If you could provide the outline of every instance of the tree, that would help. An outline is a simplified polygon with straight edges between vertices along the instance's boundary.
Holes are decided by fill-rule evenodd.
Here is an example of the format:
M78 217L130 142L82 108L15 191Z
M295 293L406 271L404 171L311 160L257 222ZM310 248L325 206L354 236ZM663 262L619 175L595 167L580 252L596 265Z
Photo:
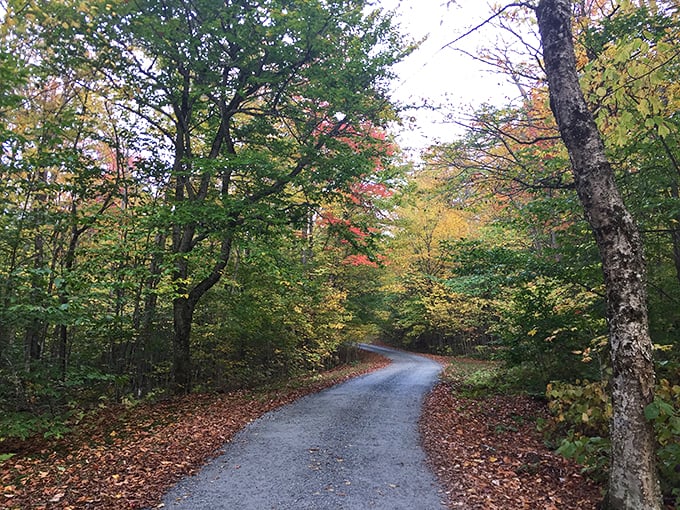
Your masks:
M409 184L400 194L392 225L388 228L391 234L388 244L390 265L385 268L384 301L389 315L383 326L384 338L397 345L443 353L470 354L476 346L485 341L483 317L489 315L483 305L483 301L449 286L454 268L452 253L458 241L469 238L478 238L484 222L482 217L457 208L462 202L458 197L452 199L443 187L447 176L438 169L425 168L410 171L408 177Z
M177 392L219 386L216 373L226 385L253 382L249 375L289 376L289 369L313 369L332 363L360 304L338 280L353 280L354 263L369 260L377 236L368 220L327 235L346 234L332 261L322 242L328 229L318 224L319 214L361 189L368 195L381 190L376 173L389 165L394 155L382 129L395 115L386 93L391 65L408 51L388 16L369 9L364 1L303 2L271 1L63 2L7 1L0 17L0 276L0 425L2 437L36 431L75 405L99 399L141 396L174 387ZM260 369L258 358L287 370ZM312 240L312 226L317 227L318 245Z
M584 98L578 78L571 25L572 2L568 0L541 0L536 8L550 93L550 103L564 142L569 152L576 189L600 251L607 295L607 311L613 373L612 388L613 416L611 426L612 452L608 504L611 509L661 509L661 499L655 464L655 444L652 426L645 417L644 410L654 399L654 371L647 313L646 270L641 239L633 218L626 209L615 182L612 167L605 153L604 144Z
M680 28L680 13L666 2L623 2L616 10L606 9L604 15L594 16L576 11L576 50L581 68L580 81L613 165L622 195L642 234L648 266L649 317L651 334L655 344L676 345L678 317L677 306L680 289L680 238L678 210L678 163L680 159L677 88L679 75L677 41ZM674 352L656 350L657 376L670 375L660 362L670 359Z
M286 2L264 1L259 3L173 0L161 3L143 1L104 5L78 13L77 27L96 23L100 30L88 32L81 50L74 52L89 62L116 93L120 110L132 113L141 139L155 140L152 157L163 168L167 202L161 214L170 223L169 248L164 261L172 266L174 333L173 346L175 391L190 392L192 380L191 329L194 313L203 296L218 283L230 260L234 242L243 232L265 232L267 223L298 223L321 196L343 190L356 176L369 173L376 157L383 157L380 143L368 144L357 151L354 141L368 138L371 126L382 126L391 114L384 87L390 66L405 53L389 18L375 12L366 13L364 1L310 2L291 5Z
M103 152L114 147L107 145L108 123L100 96L91 93L91 69L59 67L53 53L44 47L44 31L31 11L34 6L29 2L7 2L1 33L3 53L21 55L15 76L3 82L3 105L12 100L12 108L0 108L2 139L0 158L3 202L1 215L0 256L0 377L6 382L0 400L10 411L55 412L69 399L64 396L76 386L70 375L96 365L96 356L70 363L82 349L74 343L79 327L89 320L84 305L97 299L87 284L89 279L79 267L81 250L93 236L101 216L116 200L121 181L115 167L104 165ZM3 56L3 68L14 61ZM84 345L96 343L89 338Z

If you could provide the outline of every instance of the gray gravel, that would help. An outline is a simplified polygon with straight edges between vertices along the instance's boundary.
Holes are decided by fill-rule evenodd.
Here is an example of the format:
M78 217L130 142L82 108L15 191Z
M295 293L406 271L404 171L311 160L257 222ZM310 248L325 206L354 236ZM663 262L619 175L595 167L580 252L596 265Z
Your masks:
M425 455L420 446L417 425L423 399L436 380L440 366L427 358L374 346L361 347L390 357L394 362L386 368L309 396L265 415L238 433L225 448L225 453L212 461L197 474L182 481L167 494L164 500L165 508L175 509L294 510L388 509L429 510L445 508L443 495L425 461Z

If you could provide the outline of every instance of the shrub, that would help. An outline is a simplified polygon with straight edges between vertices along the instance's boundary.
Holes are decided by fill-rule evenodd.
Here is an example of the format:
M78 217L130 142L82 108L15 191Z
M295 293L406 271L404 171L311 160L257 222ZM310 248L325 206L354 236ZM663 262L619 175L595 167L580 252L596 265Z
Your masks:
M668 380L662 379L657 386L654 401L645 408L645 415L654 425L658 445L657 454L659 473L663 492L673 498L676 508L680 508L680 385L672 385Z
M547 385L546 394L548 401L548 407L553 417L551 426L552 432L566 435L571 431L579 437L587 436L594 437L606 437L608 433L609 422L612 415L611 400L604 382L576 381L575 384L560 382L554 382Z
M575 385L556 381L548 385L546 393L552 418L543 424L542 428L549 440L560 443L557 452L578 462L595 479L606 480L609 463L610 447L608 426L611 418L611 402L604 382L579 381ZM680 386L671 384L668 380L662 379L657 386L654 401L645 408L645 416L653 423L657 441L657 456L660 479L663 493L676 507L680 509Z

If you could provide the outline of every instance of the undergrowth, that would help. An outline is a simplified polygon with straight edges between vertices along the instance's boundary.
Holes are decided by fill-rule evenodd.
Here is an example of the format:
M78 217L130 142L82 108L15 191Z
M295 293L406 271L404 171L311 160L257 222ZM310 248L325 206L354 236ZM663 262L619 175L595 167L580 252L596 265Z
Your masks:
M442 380L459 396L480 400L496 395L526 394L545 401L549 414L536 420L539 431L543 433L547 445L558 453L577 462L582 468L583 473L599 483L605 483L608 478L609 460L611 449L608 430L611 417L611 406L609 390L605 382L580 380L570 383L558 381L550 383L543 394L539 394L531 387L527 388L526 380L516 368L506 368L503 364L469 359L456 358L444 370ZM667 379L661 379L657 385L655 399L645 410L645 415L653 424L657 440L657 462L664 500L668 508L680 509L680 385L671 384Z

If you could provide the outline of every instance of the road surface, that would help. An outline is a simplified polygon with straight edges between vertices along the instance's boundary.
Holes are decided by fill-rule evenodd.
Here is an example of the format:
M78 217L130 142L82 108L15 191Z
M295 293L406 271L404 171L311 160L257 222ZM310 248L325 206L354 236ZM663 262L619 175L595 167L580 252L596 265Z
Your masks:
M238 433L225 448L225 453L211 461L197 475L184 479L165 496L165 509L206 510L358 510L373 509L396 510L437 510L445 508L443 495L425 460L425 455L420 446L417 424L423 399L436 380L440 366L427 358L366 344L363 348L390 357L394 362L385 368L306 397L263 416Z

